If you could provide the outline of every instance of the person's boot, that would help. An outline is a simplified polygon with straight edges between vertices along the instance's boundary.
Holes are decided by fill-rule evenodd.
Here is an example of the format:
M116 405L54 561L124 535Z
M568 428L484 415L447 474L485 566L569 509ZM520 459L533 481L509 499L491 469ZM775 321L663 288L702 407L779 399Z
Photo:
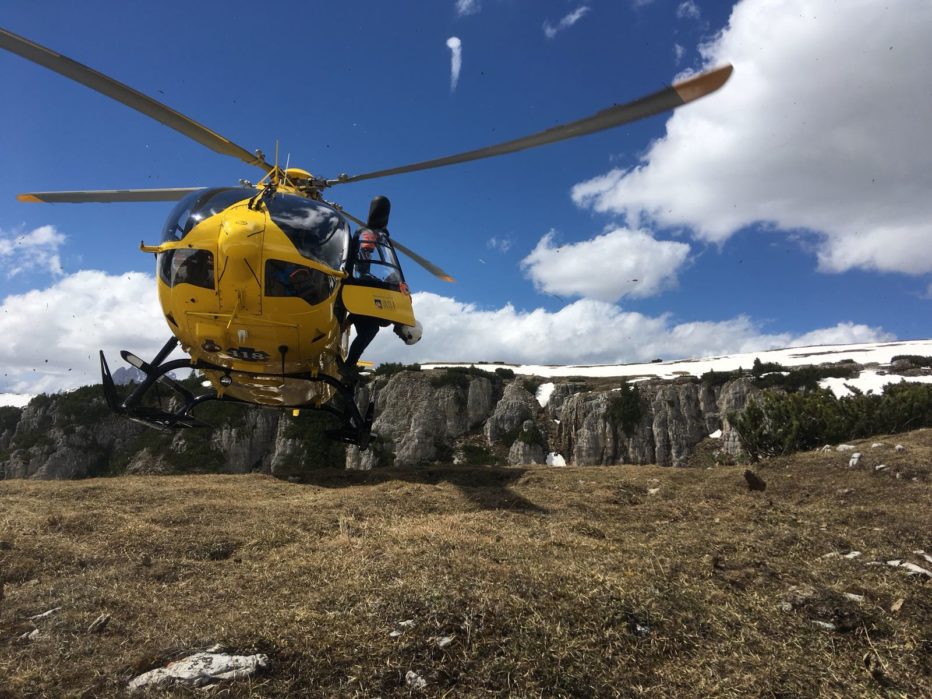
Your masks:
M337 363L341 376L341 380L343 383L351 388L355 387L358 383L360 379L360 374L357 365L348 363L338 356Z

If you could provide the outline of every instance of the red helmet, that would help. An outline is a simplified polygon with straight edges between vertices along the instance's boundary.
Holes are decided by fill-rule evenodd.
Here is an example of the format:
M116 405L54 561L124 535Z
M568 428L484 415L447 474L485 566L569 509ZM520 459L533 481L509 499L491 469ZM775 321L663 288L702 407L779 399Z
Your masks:
M370 253L375 250L378 239L378 235L373 231L366 229L361 232L359 245L360 249Z

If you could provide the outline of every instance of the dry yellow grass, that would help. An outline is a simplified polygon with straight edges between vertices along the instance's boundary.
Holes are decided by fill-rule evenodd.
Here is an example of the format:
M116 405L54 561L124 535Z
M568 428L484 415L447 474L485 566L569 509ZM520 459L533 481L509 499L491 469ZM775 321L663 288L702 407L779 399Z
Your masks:
M681 697L932 696L932 583L887 565L869 566L867 562L900 558L922 563L911 551L932 551L932 430L876 441L903 442L907 452L863 447L863 468L848 469L848 454L811 452L755 466L768 485L766 492L748 492L741 467L691 468L622 467L504 469L451 467L363 473L319 472L309 484L290 484L259 476L124 477L73 482L0 481L0 697L120 696L130 677L216 643L236 653L265 652L272 658L271 670L248 681L223 683L220 696ZM113 618L101 633L87 633L90 623L103 612ZM428 681L424 691L405 686L409 669ZM174 689L163 695L203 696L200 690ZM54 608L61 609L34 623L27 618ZM853 550L863 553L854 559L828 555ZM40 634L30 642L17 639L37 627Z

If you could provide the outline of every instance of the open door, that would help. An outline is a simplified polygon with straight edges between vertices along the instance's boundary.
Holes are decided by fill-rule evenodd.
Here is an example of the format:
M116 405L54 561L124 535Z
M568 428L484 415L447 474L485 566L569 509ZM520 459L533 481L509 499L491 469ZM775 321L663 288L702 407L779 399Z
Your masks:
M413 326L415 322L411 298L395 253L387 234L376 234L373 241L359 246L348 270L350 275L344 282L341 293L343 305L349 313L379 318L394 323Z

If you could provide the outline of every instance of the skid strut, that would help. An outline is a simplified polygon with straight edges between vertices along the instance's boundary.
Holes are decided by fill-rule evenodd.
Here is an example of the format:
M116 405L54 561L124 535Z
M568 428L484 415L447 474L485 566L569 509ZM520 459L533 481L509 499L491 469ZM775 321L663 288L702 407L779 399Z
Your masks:
M125 399L120 398L103 351L100 352L101 372L104 395L111 410L132 420L160 430L212 426L192 415L191 411L197 406L208 401L247 403L228 396L219 396L213 388L197 395L169 375L172 371L184 369L206 369L227 372L226 368L200 361L193 363L188 359L164 361L178 345L177 338L171 338L149 363L127 351L122 351L121 356L126 362L143 373L145 378ZM337 407L329 404L316 406L311 403L275 407L320 410L334 415L342 421L339 428L327 431L328 437L349 444L354 444L364 450L368 447L374 407L371 401L364 416L356 405L354 389L331 376L323 374L298 373L280 375L282 379L291 379L323 382L333 387L340 397ZM167 409L148 405L142 403L148 392L159 385L169 388L175 399Z

